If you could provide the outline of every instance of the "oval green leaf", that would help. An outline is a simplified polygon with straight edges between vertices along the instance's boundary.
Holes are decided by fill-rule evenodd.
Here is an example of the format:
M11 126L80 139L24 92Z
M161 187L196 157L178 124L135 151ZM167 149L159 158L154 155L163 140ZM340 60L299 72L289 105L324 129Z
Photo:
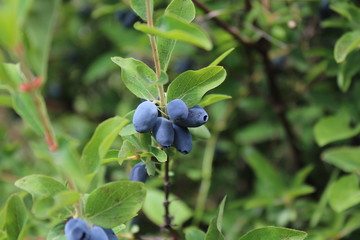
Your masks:
M35 196L52 196L59 192L67 190L67 188L61 183L53 178L43 175L30 175L20 179L15 182L15 186L24 190Z
M337 41L335 45L334 54L335 59L338 63L342 62L346 59L347 55L355 49L359 47L360 43L360 31L354 31L352 32L348 32L341 36Z
M307 234L307 233L301 231L290 229L278 227L262 227L264 228L259 228L251 231L247 233L238 240L302 240L306 238Z
M336 148L332 148L327 150L322 154L322 158L324 161L329 163L344 171L349 172L360 172L360 147L338 147Z

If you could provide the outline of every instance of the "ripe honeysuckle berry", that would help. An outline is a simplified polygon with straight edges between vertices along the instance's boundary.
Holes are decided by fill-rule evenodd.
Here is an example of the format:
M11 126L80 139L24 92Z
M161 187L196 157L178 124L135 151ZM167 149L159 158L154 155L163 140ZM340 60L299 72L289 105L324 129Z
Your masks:
M134 181L143 182L143 184L146 180L148 176L146 169L146 165L142 162L135 164L130 173L130 181Z
M163 147L167 148L171 146L173 144L174 140L174 130L172 126L172 124L169 120L162 117L158 117L152 131L153 131L153 135L156 141Z
M180 99L176 99L171 101L167 104L167 111L168 115L173 121L177 121L186 119L188 116L189 111L184 101Z
M111 228L106 228L102 227L102 228L106 234L109 240L118 240L118 238L117 238L115 233L114 232Z
M107 235L103 229L104 228L102 228L98 226L95 226L90 229L90 240L108 240L108 239Z
M206 111L200 106L199 105L195 105L195 106L189 109L188 117L186 119L182 120L174 121L176 124L185 127L198 127L202 125L208 121L208 115Z
M192 147L192 136L188 129L185 127L178 126L177 124L173 124L174 132L175 132L174 141L174 146L177 150L183 154L187 154L191 151Z
M136 109L133 117L133 121L134 127L137 132L142 133L148 132L154 127L156 120L158 116L158 110L157 106L153 103L149 101L145 101L145 102L140 103Z
M90 240L90 230L86 222L82 219L81 219L75 218L77 219L72 219L67 222L66 222L64 231L66 236L67 240Z

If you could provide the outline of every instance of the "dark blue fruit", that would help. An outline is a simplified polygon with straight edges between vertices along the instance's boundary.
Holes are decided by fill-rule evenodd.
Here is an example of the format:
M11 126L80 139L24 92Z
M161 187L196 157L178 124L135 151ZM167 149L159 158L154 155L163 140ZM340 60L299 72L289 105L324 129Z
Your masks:
M149 132L154 126L158 115L158 111L157 106L153 103L149 101L145 101L138 105L136 109L133 117L133 121L134 127L137 132L142 133Z
M183 154L187 154L191 151L192 147L192 136L188 129L185 127L178 126L177 124L173 124L174 132L175 132L174 141L174 146L177 150Z
M64 228L66 238L69 240L90 240L90 230L88 227L87 223L82 219L70 219L65 225L65 230Z
M113 230L109 228L102 228L106 234L109 240L118 240L118 239L115 234Z
M90 240L108 240L108 239L107 235L103 229L104 228L102 228L98 226L94 226L94 227L90 229Z
M134 181L143 182L143 184L146 180L148 176L145 165L143 162L141 162L137 164L132 168L130 175L130 181Z
M153 135L157 142L162 146L166 148L170 147L173 144L174 140L174 130L172 126L172 124L169 120L162 117L158 117L156 121L155 125L153 128Z
M195 105L195 106L189 109L188 117L184 120L175 121L176 124L185 127L198 127L202 125L208 121L208 115L206 111L200 106L199 105Z
M188 113L189 111L184 101L180 99L176 99L171 101L170 101L167 106L167 112L170 118L175 121L183 120L187 118L188 117Z

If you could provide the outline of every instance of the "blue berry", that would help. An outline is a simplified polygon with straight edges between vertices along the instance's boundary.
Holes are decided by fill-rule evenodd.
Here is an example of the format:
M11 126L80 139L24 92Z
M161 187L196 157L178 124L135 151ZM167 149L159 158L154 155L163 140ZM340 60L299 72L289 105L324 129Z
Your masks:
M118 239L115 234L113 230L110 228L106 228L102 227L102 228L106 234L109 240L118 240Z
M206 111L200 106L199 105L195 105L195 106L189 109L188 117L186 119L182 120L175 121L176 124L185 127L198 127L202 125L208 121L208 115Z
M130 175L130 181L132 181L145 182L148 176L145 166L146 165L142 162L141 162L137 164L132 168Z
M65 225L65 230L64 228L66 238L69 240L90 240L90 230L88 227L87 223L82 219L70 219Z
M107 235L103 229L104 228L102 228L98 226L94 226L94 227L90 229L90 240L108 240L108 239Z
M174 142L174 146L177 150L183 154L187 154L191 151L192 147L192 136L188 129L185 127L178 126L177 124L173 124L174 131L175 133Z
M156 121L155 125L153 128L153 135L157 142L162 146L166 148L170 147L173 144L174 140L174 130L172 126L172 124L169 120L162 117L158 117Z
M189 111L184 101L180 99L176 99L171 101L167 104L167 112L169 116L173 121L177 121L186 119L188 116Z
M145 101L138 105L136 109L133 117L133 121L134 127L137 132L142 133L148 132L154 127L156 120L158 116L158 111L157 106L153 103L149 101Z

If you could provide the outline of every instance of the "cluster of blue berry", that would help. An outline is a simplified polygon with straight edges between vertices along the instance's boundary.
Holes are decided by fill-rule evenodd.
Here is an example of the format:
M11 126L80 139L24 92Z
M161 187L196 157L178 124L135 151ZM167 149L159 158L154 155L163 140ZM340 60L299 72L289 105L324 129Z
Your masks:
M208 114L201 106L197 105L191 108L187 107L184 101L180 99L175 99L168 103L166 108L169 119L158 116L159 112L157 106L153 103L149 101L145 101L138 105L133 116L133 123L136 131L140 133L144 133L152 131L153 136L162 147L166 148L173 146L180 152L183 154L188 154L192 148L192 136L187 127L199 127L208 121Z
M77 218L73 218L68 221L65 225L65 235L68 240L118 240L118 239L112 229L107 228L103 228L99 226L94 226L90 228L88 224L82 219Z

